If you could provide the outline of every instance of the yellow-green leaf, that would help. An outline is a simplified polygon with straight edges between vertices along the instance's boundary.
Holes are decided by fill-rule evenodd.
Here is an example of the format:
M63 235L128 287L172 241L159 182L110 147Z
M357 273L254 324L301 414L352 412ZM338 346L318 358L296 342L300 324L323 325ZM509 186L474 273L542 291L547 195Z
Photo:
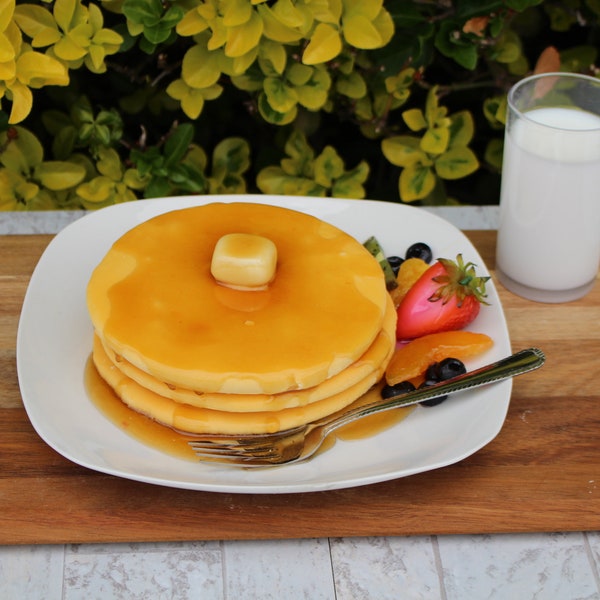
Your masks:
M201 16L196 8L195 8L188 11L176 25L176 32L180 35L184 37L196 35L208 29L209 25L205 18Z
M342 41L338 29L327 23L320 23L315 29L308 45L305 49L302 58L303 64L312 65L323 63L331 60L340 54L342 47Z
M54 4L53 13L58 26L66 33L87 20L87 9L81 4L79 0L55 0Z
M286 112L280 112L274 109L270 104L265 93L259 94L258 103L259 114L269 123L282 126L293 122L297 114L297 108L296 104L293 108Z
M287 63L287 53L283 45L264 38L259 45L259 55L262 60L268 61L277 74L281 75L284 71Z
M256 181L258 189L262 192L268 194L279 194L283 192L284 183L289 176L279 167L275 166L269 166L264 168L258 173Z
M311 161L314 157L314 152L311 146L309 145L305 136L301 131L294 129L286 141L284 149L287 155L295 159L300 159L302 162L307 161Z
M77 185L85 178L85 169L80 165L71 162L61 161L46 161L37 166L35 170L35 178L46 188L54 191L67 189Z
M328 98L328 90L317 87L311 84L304 86L295 88L295 91L298 103L307 109L315 111L323 108Z
M77 191L76 189L77 194L87 201L93 203L99 203L107 201L113 193L115 187L115 183L111 178L104 176L98 176L90 181L78 186Z
M287 25L277 18L269 7L260 4L257 8L258 13L262 19L264 28L263 35L267 38L276 42L289 44L299 41L303 36L301 32Z
M405 167L415 164L427 164L428 158L419 146L419 139L408 136L395 136L382 140L382 152L388 161L397 166Z
M291 0L277 0L273 7L273 13L277 20L278 20L287 27L303 29L307 24L307 16L296 3Z
M27 174L34 167L43 161L43 147L35 135L28 130L20 126L14 128L17 136L8 143L6 131L0 134L0 145L4 148L2 153L0 153L0 163L13 172Z
M223 24L227 27L234 27L242 25L250 19L253 12L251 4L249 4L247 0L230 0L227 2L222 2L223 8L222 7Z
M209 52L206 48L200 45L195 45L188 50L183 58L182 67L182 78L190 87L199 89L208 87L216 83L221 75L218 56L214 53Z
M59 40L61 36L56 23L51 13L46 9L40 6L30 4L16 5L14 16L15 21L19 27L26 35L32 39L31 43L33 47L44 47L52 44Z
M344 14L360 14L369 20L373 20L376 18L383 6L383 0L343 0Z
M97 168L100 173L108 177L114 181L120 181L123 176L121 159L116 151L112 148L101 148L98 153L99 159L97 162Z
M248 21L241 25L227 28L227 41L225 47L225 54L229 57L238 57L247 53L258 45L263 32L263 22L256 12L252 12L252 15Z
M475 172L479 167L479 163L477 158L473 152L467 147L453 147L441 156L435 161L435 169L437 173L441 178L449 180L462 178Z
M489 98L486 98L483 103L483 113L492 128L499 130L499 129L503 129L506 122L507 97L504 93L503 95Z
M270 106L276 111L282 113L286 113L296 106L298 99L296 92L294 89L286 85L284 81L278 78L270 77L264 80L264 91Z
M503 159L503 151L504 145L502 139L495 138L495 139L490 140L486 147L485 151L484 158L487 163L493 167L498 171L500 171L502 167Z
M407 110L402 113L402 117L407 126L413 131L419 131L427 127L427 123L425 119L424 115L421 109L416 108Z
M342 175L344 171L344 163L333 147L327 145L321 153L314 161L314 180L320 185L327 187L331 187L333 181Z
M361 74L355 71L346 76L340 76L336 82L336 88L338 92L352 99L359 99L364 97L367 93L367 86Z
M373 22L366 17L360 14L356 14L343 18L343 32L345 40L352 46L362 49L372 49L381 47L383 44L383 38Z
M46 54L42 54L38 52L30 51L22 54L17 61L17 65L18 77L20 81L27 84L31 87L37 88L46 85L54 85L63 86L68 85L69 81L68 71L64 65L54 58Z
M445 152L448 146L450 135L450 130L446 127L430 127L424 134L420 144L421 149L428 154L441 154Z
M143 190L148 182L148 177L142 177L137 169L130 168L125 171L123 178L123 183L129 188L135 190Z
M0 0L0 32L5 31L9 25L13 17L15 9L15 0Z
M389 12L382 8L375 19L373 20L373 24L378 31L381 41L381 47L387 45L394 36L395 30L394 22Z
M86 56L87 52L86 48L76 42L69 36L65 36L53 46L53 50L56 56L62 60L67 61L72 61L80 59Z
M410 202L422 199L431 193L435 186L436 181L436 177L432 169L418 164L413 164L403 169L399 179L399 191L401 199L406 202Z
M342 4L342 0L311 0L310 4L308 5L311 12L315 19L321 22L338 23L341 17L343 8Z
M451 115L450 120L450 135L449 146L465 146L469 144L473 137L474 133L474 122L470 111L464 110Z
M33 96L31 90L25 85L16 79L8 87L8 94L12 102L11 111L9 117L9 124L15 124L24 120L30 113L33 103Z
M300 63L293 63L287 71L286 74L286 78L289 82L295 86L301 86L307 84L313 75L314 69L308 65L304 65Z

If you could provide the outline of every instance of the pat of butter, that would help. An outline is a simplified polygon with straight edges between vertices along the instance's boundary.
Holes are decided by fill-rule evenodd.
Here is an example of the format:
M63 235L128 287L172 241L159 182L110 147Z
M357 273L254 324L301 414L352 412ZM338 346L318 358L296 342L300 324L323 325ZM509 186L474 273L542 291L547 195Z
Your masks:
M236 289L249 290L265 289L275 276L277 260L277 248L271 240L262 236L245 233L231 233L223 236L217 241L213 253L211 264L211 272L213 276L219 283Z

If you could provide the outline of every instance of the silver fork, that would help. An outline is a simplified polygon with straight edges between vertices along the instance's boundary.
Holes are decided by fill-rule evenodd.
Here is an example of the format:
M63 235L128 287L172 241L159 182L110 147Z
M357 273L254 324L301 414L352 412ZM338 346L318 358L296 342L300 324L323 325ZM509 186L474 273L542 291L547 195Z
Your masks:
M295 463L306 460L315 454L327 436L337 428L369 415L415 404L443 396L455 392L478 387L529 372L542 366L545 360L543 352L536 348L529 348L490 364L440 383L350 409L346 408L314 422L276 433L244 435L217 435L207 434L190 441L189 444L200 459L212 461L225 465L243 467L264 467Z

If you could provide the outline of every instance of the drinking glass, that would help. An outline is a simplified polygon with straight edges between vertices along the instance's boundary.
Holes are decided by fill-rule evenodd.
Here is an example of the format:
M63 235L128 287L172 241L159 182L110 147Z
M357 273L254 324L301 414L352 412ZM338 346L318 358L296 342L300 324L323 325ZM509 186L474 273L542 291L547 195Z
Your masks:
M600 262L600 79L581 75L564 73L551 73L524 78L509 91L503 163L496 265L498 278L505 287L522 297L541 302L568 302L584 296L594 285Z

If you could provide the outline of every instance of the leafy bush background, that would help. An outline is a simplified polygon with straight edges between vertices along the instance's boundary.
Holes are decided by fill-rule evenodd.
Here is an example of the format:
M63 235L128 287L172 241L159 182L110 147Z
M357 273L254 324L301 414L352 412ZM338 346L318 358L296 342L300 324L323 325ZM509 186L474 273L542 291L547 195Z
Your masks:
M78 0L0 0L0 210L91 209L129 200L169 195L256 192L379 199L420 204L497 204L506 92L515 81L532 72L575 71L598 77L600 0L97 0L91 3Z

